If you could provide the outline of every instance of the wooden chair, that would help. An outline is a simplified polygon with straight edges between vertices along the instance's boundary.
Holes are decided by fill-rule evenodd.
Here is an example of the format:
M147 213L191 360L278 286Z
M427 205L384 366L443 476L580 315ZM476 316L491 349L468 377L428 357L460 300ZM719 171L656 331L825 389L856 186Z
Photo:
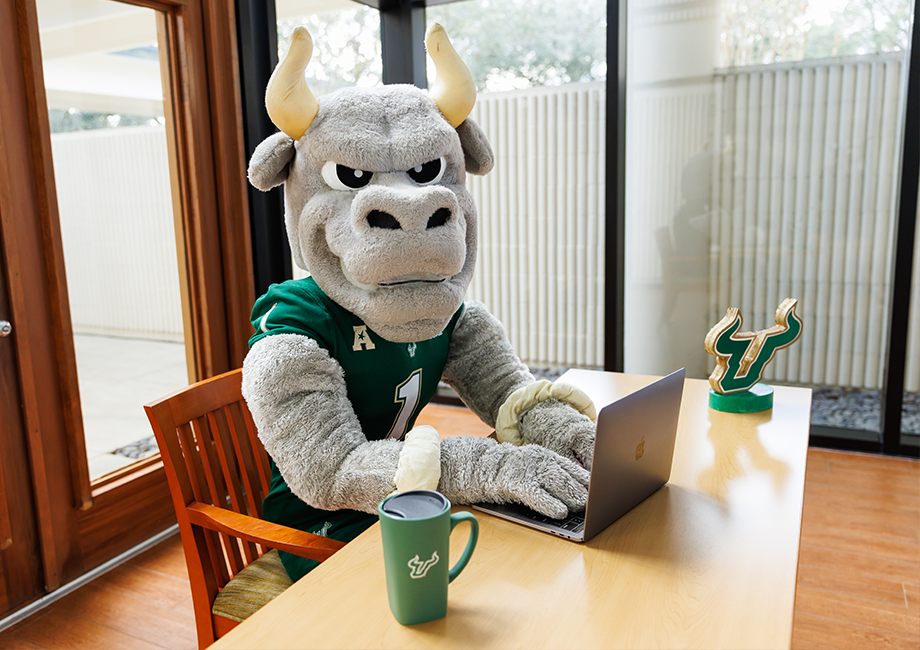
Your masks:
M261 503L270 486L269 459L256 434L252 417L241 395L241 369L194 384L144 407L160 450L175 508L189 573L199 648L206 647L292 584L277 555L277 549L319 561L327 559L345 543L264 521L261 517Z

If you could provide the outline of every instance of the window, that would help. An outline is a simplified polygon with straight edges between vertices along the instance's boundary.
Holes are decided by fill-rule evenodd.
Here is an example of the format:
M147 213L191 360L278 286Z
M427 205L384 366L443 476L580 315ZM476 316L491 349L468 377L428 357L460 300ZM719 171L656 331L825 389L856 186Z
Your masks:
M659 374L686 365L689 376L707 378L715 362L701 346L705 335L730 306L740 308L747 331L773 326L774 312L784 298L796 298L805 326L800 341L778 354L763 376L768 383L802 385L814 388L812 431L855 441L879 441L880 393L884 379L902 139L901 129L906 99L906 47L910 8L904 0L884 4L870 0L862 3L709 3L681 13L655 3L630 2L627 110L625 337L626 371ZM908 377L908 392L920 392L916 369Z

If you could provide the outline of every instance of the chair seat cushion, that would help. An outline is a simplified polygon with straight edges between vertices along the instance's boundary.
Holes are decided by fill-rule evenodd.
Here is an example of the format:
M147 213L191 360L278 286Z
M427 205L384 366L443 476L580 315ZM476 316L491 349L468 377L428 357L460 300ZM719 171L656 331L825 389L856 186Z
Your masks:
M241 622L277 596L293 584L284 567L276 550L271 550L238 573L220 592L215 599L212 608L212 613L232 620Z

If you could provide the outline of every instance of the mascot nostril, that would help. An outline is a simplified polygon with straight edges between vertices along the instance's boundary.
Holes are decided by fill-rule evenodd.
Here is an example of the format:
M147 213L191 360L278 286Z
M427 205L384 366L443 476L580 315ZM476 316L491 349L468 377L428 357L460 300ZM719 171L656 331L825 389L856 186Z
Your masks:
M302 26L293 31L289 53L276 68L265 94L268 113L282 132L269 137L255 150L248 173L252 183L263 191L284 183L287 231L296 263L312 275L275 284L256 302L251 315L255 329L243 367L242 391L272 463L271 490L262 503L264 519L342 541L350 541L377 520L377 504L390 493L418 489L438 490L455 505L512 501L554 518L585 508L595 429L591 399L573 387L537 381L513 351L500 323L482 303L463 300L474 270L478 237L476 206L464 182L467 173L483 175L492 169L493 155L484 131L469 117L475 101L475 82L438 24L426 34L426 46L437 75L429 93L409 85L341 89L316 99L303 74L312 53L312 39ZM497 439L460 435L443 438L430 426L415 426L419 413L437 392L443 379L496 434ZM282 551L282 564L295 581L314 566L316 562Z
M386 212L378 210L373 210L367 214L366 218L369 224L373 228L378 228L396 230L401 229L401 226L398 220L392 215Z
M427 223L427 229L429 229L445 225L451 217L451 211L447 208L440 208L430 217Z

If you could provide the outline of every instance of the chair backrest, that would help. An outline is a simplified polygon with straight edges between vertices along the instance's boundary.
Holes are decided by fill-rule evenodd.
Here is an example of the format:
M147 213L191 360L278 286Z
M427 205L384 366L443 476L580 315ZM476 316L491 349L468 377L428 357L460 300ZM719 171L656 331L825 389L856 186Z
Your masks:
M195 509L210 506L261 519L261 502L270 485L270 467L268 457L258 438L251 415L241 395L241 370L237 369L180 390L144 407L157 440L169 482L188 564L196 621L211 620L211 606L217 594L233 576L270 549L227 533L203 527Z

